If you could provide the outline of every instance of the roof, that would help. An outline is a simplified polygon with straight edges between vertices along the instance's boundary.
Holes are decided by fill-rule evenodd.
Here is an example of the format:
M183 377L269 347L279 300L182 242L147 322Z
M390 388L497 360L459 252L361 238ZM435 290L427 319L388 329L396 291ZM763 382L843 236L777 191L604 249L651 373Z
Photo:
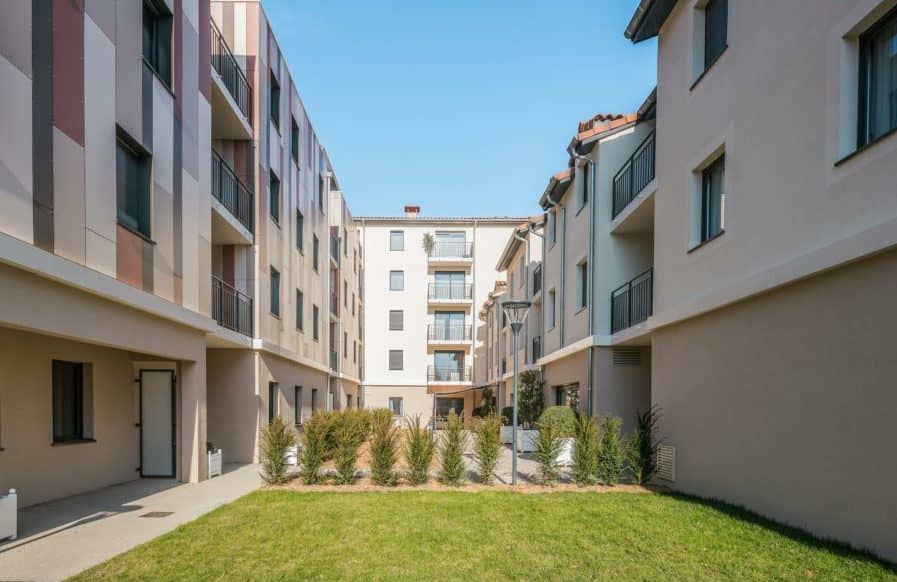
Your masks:
M618 129L632 125L638 121L638 117L637 113L632 113L628 114L615 114L612 116L604 116L604 120L598 120L596 116L589 120L579 123L579 130L577 134L571 141L571 145L576 146L582 145L587 146L583 151L587 153L594 147L592 144L602 137Z
M676 5L678 0L641 0L624 33L625 37L636 43L656 36L671 12Z
M548 201L550 197L553 202L558 202L566 191L567 186L570 182L572 177L572 168L567 169L557 173L550 178L547 186L539 200L539 204L543 209L547 209L549 205Z
M499 258L496 266L496 270L503 271L507 269L513 257L516 253L522 242L516 235L523 237L527 237L534 228L543 224L545 219L543 215L538 215L530 218L527 222L519 225L514 229L510 235L503 251Z
M513 224L518 224L528 219L524 217L496 216L472 217L431 217L381 216L357 216L353 218L357 221L376 222L406 222L415 223L438 224L452 223L459 224L488 223Z
M483 320L487 315L489 310L495 302L497 298L505 293L507 286L507 281L502 280L495 281L493 290L488 293L487 297L480 310L479 315Z

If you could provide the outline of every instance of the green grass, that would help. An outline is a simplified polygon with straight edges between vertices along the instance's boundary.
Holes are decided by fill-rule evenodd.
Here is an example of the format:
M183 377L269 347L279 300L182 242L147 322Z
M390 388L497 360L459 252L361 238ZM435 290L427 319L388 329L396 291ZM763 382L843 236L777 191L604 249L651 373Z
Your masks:
M611 493L520 494L501 492L425 492L301 493L286 491L262 491L251 494L78 576L80 580L215 579L288 579L307 578L373 580L380 579L679 579L897 579L897 569L839 545L820 541L737 508L676 495Z

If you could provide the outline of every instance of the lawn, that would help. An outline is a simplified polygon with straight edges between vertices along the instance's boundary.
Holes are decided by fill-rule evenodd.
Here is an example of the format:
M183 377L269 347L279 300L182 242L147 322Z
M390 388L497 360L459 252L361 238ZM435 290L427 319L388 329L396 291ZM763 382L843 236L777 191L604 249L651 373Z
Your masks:
M561 493L527 494L500 492L332 492L258 491L78 576L81 580L112 579L293 579L300 578L349 579L683 579L897 579L897 569L840 546L822 542L737 509L682 496L642 493Z

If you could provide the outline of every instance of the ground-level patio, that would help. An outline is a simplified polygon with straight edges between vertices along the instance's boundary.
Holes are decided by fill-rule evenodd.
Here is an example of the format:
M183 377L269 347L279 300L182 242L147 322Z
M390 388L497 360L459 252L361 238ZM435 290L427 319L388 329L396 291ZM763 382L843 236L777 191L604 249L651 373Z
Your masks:
M0 579L23 580L58 580L67 578L136 546L151 540L224 504L229 503L257 488L260 484L257 465L227 465L222 476L197 483L184 483L171 479L141 479L25 508L19 512L19 539L0 545Z

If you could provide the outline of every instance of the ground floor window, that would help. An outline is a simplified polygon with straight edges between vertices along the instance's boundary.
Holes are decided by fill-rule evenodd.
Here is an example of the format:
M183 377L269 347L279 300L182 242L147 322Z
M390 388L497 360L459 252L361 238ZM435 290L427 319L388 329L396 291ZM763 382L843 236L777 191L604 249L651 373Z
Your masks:
M557 406L561 406L566 405L566 388L563 386L555 386L554 389L554 404Z
M54 360L52 364L52 395L53 443L72 442L84 440L89 437L85 429L85 412L86 404L89 400L85 391L84 374L84 364L80 363Z
M438 398L436 401L436 415L439 417L447 417L452 409L458 415L463 414L464 408L464 398Z
M277 414L277 390L278 384L275 382L269 382L268 393L268 423L272 422Z
M313 415L316 411L318 406L318 389L314 388L313 390L312 388L312 394L311 409Z
M346 397L346 402L347 408L352 408L353 404L353 399L351 394L347 394Z
M302 386L294 386L294 424L299 427L302 423Z
M394 416L399 416L403 415L403 399L400 397L390 397L388 403L388 407L391 412Z

